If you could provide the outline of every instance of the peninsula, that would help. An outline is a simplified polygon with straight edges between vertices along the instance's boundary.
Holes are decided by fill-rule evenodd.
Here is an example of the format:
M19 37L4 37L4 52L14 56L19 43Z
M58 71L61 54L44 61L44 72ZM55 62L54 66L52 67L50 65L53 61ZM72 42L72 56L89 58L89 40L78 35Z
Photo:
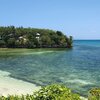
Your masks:
M47 29L42 29L32 28L28 27L30 28L17 27L13 26L2 27L1 25L0 30L0 47L3 48L71 48L72 46L72 36L68 37L65 35L60 31L56 31Z

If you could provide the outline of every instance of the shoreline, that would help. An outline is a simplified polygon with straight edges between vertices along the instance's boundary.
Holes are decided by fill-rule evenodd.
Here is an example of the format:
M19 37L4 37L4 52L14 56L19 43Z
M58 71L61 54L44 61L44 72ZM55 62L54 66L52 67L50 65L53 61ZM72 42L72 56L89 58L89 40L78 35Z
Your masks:
M9 76L11 74L9 72L1 71L0 69L0 96L16 95L20 95L19 96L23 94L23 95L30 94L31 94L36 91L40 89L42 87L38 86L35 86L37 85L27 82L25 82L25 81L12 78Z
M33 94L33 92L38 91L41 87L31 83L21 80L13 78L9 76L11 74L9 72L3 71L0 70L0 96L4 96L7 97L9 95L18 95L19 96L29 94ZM81 100L88 100L88 99L82 96L81 97L80 96Z

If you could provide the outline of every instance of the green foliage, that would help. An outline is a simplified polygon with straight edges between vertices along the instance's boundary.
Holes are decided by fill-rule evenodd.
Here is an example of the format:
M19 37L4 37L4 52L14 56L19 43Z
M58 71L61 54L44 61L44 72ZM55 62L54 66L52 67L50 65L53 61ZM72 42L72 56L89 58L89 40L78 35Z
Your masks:
M15 40L16 42L15 38L9 38L7 41L7 47L13 47L11 48L15 47Z
M5 42L2 40L0 40L0 47L5 47Z
M36 92L31 95L27 94L28 95L20 95L22 96L14 95L9 95L6 97L2 96L1 95L0 100L81 100L79 95L72 92L71 91L70 89L62 85L52 84L54 85L49 85L40 89L40 90ZM100 100L100 88L96 88L92 89L89 91L88 100ZM84 100L83 98L82 100Z
M20 48L29 48L44 47L58 47L56 48L60 47L59 48L65 47L63 48L68 47L68 48L72 47L72 37L69 37L69 38L63 34L63 33L59 31L55 31L46 29L42 29L30 28L17 27L11 26L7 26L9 27L0 27L0 47L4 47L15 48L13 47ZM40 34L39 39L35 38L37 37L36 34L38 33Z
M56 84L44 87L38 91L34 93L34 99L37 100L80 100L80 98L78 94L73 94L70 89L65 87L66 86L60 85L54 85Z
M13 95L9 95L6 97L2 96L1 95L0 100L26 100L24 99L23 99L20 97L16 95L15 96Z
M100 88L93 88L95 89L91 89L89 92L88 100L100 100Z
M71 35L68 39L67 37L67 47L70 48L72 47L73 41L73 37Z
M33 94L34 95L28 95L30 94L19 96L15 95L14 97L14 95L10 95L7 97L2 96L1 95L0 100L80 100L80 98L78 94L76 94L72 93L70 89L65 87L66 86L61 85L53 84L55 85L50 85L42 88L38 91Z
M40 43L42 47L44 47L48 45L49 46L51 46L51 40L49 36L47 35L43 36L45 35L41 36L41 43Z

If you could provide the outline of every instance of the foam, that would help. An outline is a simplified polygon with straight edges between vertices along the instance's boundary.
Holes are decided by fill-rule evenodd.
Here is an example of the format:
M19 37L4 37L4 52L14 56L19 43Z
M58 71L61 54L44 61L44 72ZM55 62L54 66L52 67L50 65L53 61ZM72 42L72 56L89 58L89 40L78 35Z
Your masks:
M72 80L67 80L67 82L72 83L77 83L85 85L92 84L94 84L90 82L85 80L78 79L74 79Z

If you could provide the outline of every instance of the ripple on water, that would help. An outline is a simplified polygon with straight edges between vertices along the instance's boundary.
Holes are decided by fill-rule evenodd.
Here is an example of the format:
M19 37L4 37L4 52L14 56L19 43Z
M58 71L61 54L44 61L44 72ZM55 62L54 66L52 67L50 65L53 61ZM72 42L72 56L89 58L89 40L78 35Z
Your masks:
M19 50L16 57L16 53L14 52L15 55L14 56L10 55L9 57L2 57L0 55L0 69L4 71L6 71L10 73L10 76L27 81L41 85L46 85L54 83L60 83L64 84L69 87L73 90L77 90L74 92L77 92L84 95L87 95L88 91L90 88L95 86L100 87L100 65L100 47L97 48L99 49L93 49L96 47L90 47L82 46L79 45L77 46L71 50L55 51L52 52L52 50L50 51L34 51L34 52L29 50L29 51L27 50L23 52L22 50L20 54ZM13 51L12 49L11 53Z

